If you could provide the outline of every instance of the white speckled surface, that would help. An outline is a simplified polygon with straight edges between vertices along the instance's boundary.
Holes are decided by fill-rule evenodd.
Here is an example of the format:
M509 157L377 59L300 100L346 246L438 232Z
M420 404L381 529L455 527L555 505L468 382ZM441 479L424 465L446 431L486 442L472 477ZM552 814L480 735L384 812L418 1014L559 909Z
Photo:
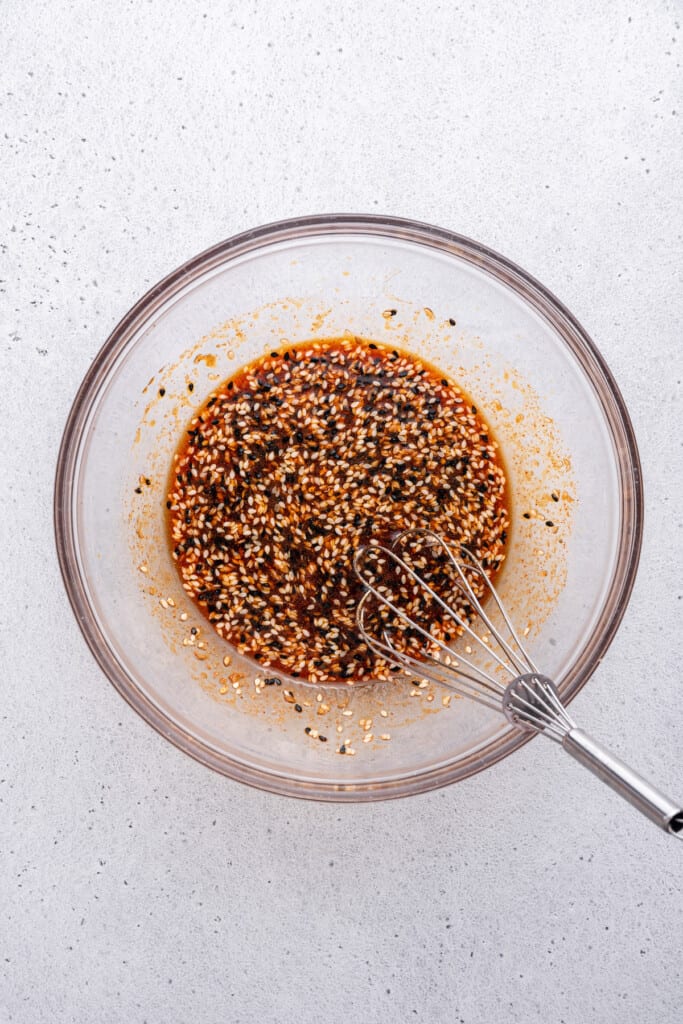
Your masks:
M672 1024L680 1019L683 847L648 824L542 740L469 782L413 800L370 806L319 806L270 797L213 775L164 742L125 705L96 668L66 604L54 555L51 516L53 471L63 423L78 383L110 329L145 289L188 256L239 230L281 217L334 210L385 212L438 223L487 243L535 274L573 310L605 353L631 409L645 467L647 519L641 570L629 611L609 655L573 707L582 724L673 793L683 797L681 418L681 137L680 6L673 2L383 3L152 2L117 4L7 1L3 6L0 282L6 422L2 459L6 505L2 523L9 583L2 586L2 738L0 750L0 1021L22 1023L272 1024L325 1021L550 1024ZM11 414L28 406L28 427Z

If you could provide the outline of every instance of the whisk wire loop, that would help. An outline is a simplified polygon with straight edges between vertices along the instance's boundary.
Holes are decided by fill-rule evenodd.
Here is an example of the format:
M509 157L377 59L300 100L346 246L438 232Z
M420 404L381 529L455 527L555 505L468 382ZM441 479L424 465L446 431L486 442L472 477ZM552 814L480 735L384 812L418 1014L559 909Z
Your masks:
M425 537L445 552L459 579L459 587L463 592L479 618L494 637L517 672L509 671L514 675L519 675L526 671L535 672L537 669L520 639L508 614L482 565L472 552L462 545L460 549L468 562L462 562L457 559L447 541L433 531L425 528L414 528L400 533L394 543L394 547L400 546L412 538ZM465 573L464 568L474 569L484 585L486 590L496 606L517 649L508 643L502 633L494 626L481 601L475 593ZM476 640L480 639L476 634L471 633Z
M499 655L485 644L465 619L461 616L438 595L428 583L392 549L378 546L370 546L360 549L355 558L355 567L368 590L396 616L429 643L437 647L447 657L452 656L452 648L435 636L412 618L374 584L371 578L362 575L363 561L370 555L380 554L388 558L405 573L409 575L456 624L456 626L487 651L498 664L512 675L516 675ZM477 671L502 693L505 689L495 678L464 658L461 658L462 663ZM402 653L394 649L394 656L400 655L402 658ZM472 600L477 600L472 593Z
M464 657L455 658L450 647L417 624L373 587L369 586L358 607L357 620L359 631L363 639L377 654L393 663L399 663L413 675L427 678L434 682L495 709L499 709L505 687L497 680ZM367 606L371 596L379 597L383 604L395 613L401 620L410 624L415 631L431 644L436 646L443 655L443 660L425 648L420 659L405 651L399 651L391 641L387 631L383 631L381 640L369 632L366 625Z

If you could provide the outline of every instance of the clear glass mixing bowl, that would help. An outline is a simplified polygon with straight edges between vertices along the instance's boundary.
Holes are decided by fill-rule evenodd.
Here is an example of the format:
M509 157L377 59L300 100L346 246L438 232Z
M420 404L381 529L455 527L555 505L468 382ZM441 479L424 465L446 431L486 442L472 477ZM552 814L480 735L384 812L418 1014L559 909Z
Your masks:
M164 540L164 501L169 462L194 407L239 366L277 345L352 332L416 352L462 383L485 413L501 444L511 479L513 526L500 591L541 669L556 680L566 702L583 686L604 654L623 615L636 572L642 529L642 488L637 448L623 400L599 353L581 326L547 290L512 263L474 242L436 227L403 220L362 216L322 216L277 223L233 237L189 261L148 292L123 319L100 350L78 392L66 426L57 468L55 511L57 550L68 595L86 640L109 680L146 720L182 750L228 776L279 793L328 800L370 800L406 795L454 782L488 766L526 741L501 716L461 699L444 706L443 693L429 687L416 696L406 684L381 684L356 689L308 687L295 681L257 691L253 684L259 669L213 635L183 593ZM203 650L186 643L194 623L208 646ZM316 742L303 732L306 725L328 734L328 743ZM302 714L282 699L288 685L295 691ZM363 743L362 719L372 718L373 742ZM336 753L347 733L356 756Z

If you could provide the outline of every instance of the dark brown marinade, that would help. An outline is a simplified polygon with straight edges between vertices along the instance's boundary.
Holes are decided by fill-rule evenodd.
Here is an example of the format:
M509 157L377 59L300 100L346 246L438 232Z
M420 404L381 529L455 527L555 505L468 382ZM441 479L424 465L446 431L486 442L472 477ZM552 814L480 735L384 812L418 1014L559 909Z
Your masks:
M351 566L354 550L371 541L390 542L401 529L425 525L476 554L492 578L502 565L510 522L506 478L499 446L475 403L452 381L412 354L352 336L311 342L270 353L218 386L193 418L175 456L169 479L167 502L169 543L185 590L221 636L263 667L314 682L353 682L386 676L389 666L367 649L356 632L355 610L363 590ZM430 619L434 636L449 637L454 626L440 616ZM420 643L407 632L398 640L417 652ZM440 570L440 583L449 582Z

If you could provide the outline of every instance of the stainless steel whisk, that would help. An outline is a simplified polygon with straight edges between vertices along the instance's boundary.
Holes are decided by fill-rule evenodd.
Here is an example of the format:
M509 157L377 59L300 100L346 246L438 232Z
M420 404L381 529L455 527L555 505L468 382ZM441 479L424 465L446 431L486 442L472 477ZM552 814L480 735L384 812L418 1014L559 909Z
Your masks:
M357 625L364 640L375 653L421 678L425 678L502 713L520 730L541 733L561 745L564 749L662 829L683 839L683 808L662 793L578 727L561 702L555 682L540 673L523 644L481 563L464 547L457 559L447 541L429 529L412 529L399 533L391 548L375 544L360 548L355 557L355 570L366 588L357 610ZM427 626L415 621L396 601L387 580L377 576L377 556L395 569L402 584L431 599L455 624L460 635L468 637L466 656L433 635ZM448 604L400 553L408 541L419 539L440 550L455 571L454 585L485 629L483 636L474 628L476 621ZM393 616L426 642L420 658L398 648L393 641L391 623L383 625L380 637L368 629L368 613L373 599L392 612ZM504 629L496 627L468 579L467 574L480 580L501 617ZM488 657L486 665L478 665L467 653L476 650ZM374 574L369 562L375 560Z

